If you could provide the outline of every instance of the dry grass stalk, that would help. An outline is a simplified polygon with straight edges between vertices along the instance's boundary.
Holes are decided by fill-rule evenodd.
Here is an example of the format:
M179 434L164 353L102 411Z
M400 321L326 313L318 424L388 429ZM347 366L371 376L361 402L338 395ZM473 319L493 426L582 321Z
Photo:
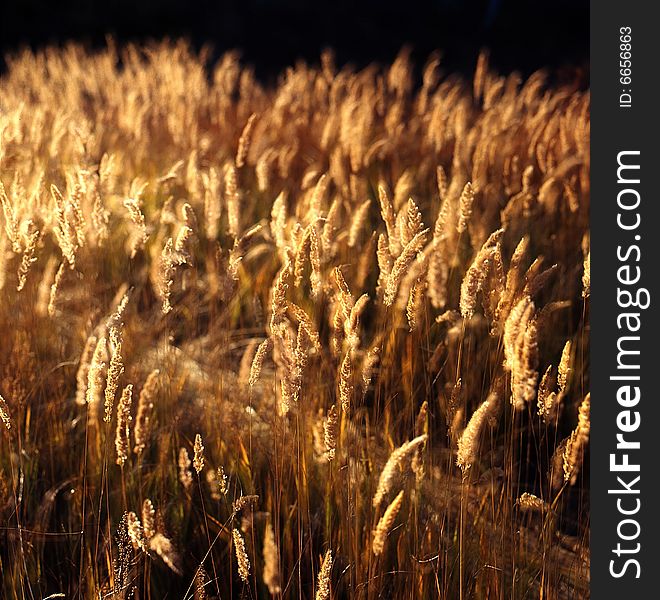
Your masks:
M525 492L518 499L517 503L522 510L543 511L548 509L548 505L540 498L531 493Z
M394 524L394 522L403 502L404 491L402 489L395 498L389 505L380 519L374 531L373 536L372 550L375 555L379 555L383 553L386 539Z
M225 174L225 194L228 222L228 233L235 238L239 238L240 228L240 209L239 202L238 175L234 166L230 164Z
M459 214L457 226L457 231L459 234L464 232L467 228L467 226L472 216L474 199L474 191L470 182L467 182L460 196L459 203Z
M238 567L238 572L241 579L244 583L248 582L250 567L250 562L247 553L244 540L239 530L235 528L232 531L232 535L235 551Z
M94 404L99 401L103 388L103 375L106 365L104 359L106 355L106 346L107 342L105 337L100 337L97 342L87 372L86 399L87 404Z
M580 405L579 410L577 426L568 439L563 455L563 462L564 480L573 486L577 480L578 468L583 457L585 448L589 441L590 429L590 394L587 394Z
M129 537L135 550L140 549L147 553L148 550L147 539L145 535L143 526L135 512L129 511L126 516L126 519Z
M109 422L111 421L116 391L118 387L119 380L124 371L124 367L121 353L122 347L121 331L114 328L112 328L109 333L111 341L111 356L107 374L105 390L104 415L104 421Z
M493 405L487 398L473 414L458 441L458 449L457 453L456 464L461 470L464 477L478 456L479 440L483 427L487 420L493 409Z
M571 355L572 343L569 339L564 346L561 357L558 369L558 376L557 380L559 391L559 393L565 393L569 382L569 378L571 370L570 366L571 362Z
M331 591L330 590L332 565L333 561L332 552L329 548L325 553L318 576L315 600L330 600Z
M341 404L343 412L348 414L350 410L352 402L353 390L354 390L352 380L353 371L351 355L350 351L345 354L345 355L342 361L339 373L339 379L338 394Z
M60 288L63 275L64 271L64 263L62 262L59 266L57 271L53 282L50 288L49 300L47 308L48 315L51 317L55 316L57 302L58 292Z
M29 271L31 266L37 259L35 255L36 248L41 235L39 230L35 230L26 234L26 238L25 247L19 268L17 290L18 292L22 291L25 285ZM32 228L32 224L30 221L27 228L28 232Z
M334 403L327 412L327 416L323 422L324 438L325 452L324 456L330 461L334 460L335 457L337 438L338 414Z
M264 361L267 354L270 350L272 346L271 338L267 338L262 342L261 342L255 354L251 367L248 383L250 389L254 388L260 376Z
M415 235L403 249L401 253L395 260L391 271L388 276L383 299L385 306L391 306L396 298L399 289L399 285L404 274L410 266L417 255L422 249L426 241L428 229L422 231Z
M522 410L526 404L536 396L536 383L538 376L536 369L538 364L537 335L537 328L534 303L529 296L524 296L511 311L505 323L503 340L506 360L505 366L511 373L511 389L512 393L511 402L517 410Z
M263 547L263 558L264 562L263 579L271 595L275 595L281 593L279 570L279 554L272 526L268 520L265 527Z
M375 494L372 501L373 508L377 508L388 494L395 480L398 471L402 466L403 462L408 459L417 448L426 442L428 436L425 434L417 437L405 443L393 451L381 472Z
M180 555L177 553L171 540L161 533L156 533L149 541L149 549L157 554L170 569L178 575L182 575L182 572L180 564Z
M10 416L9 409L7 403L4 398L0 394L0 418L8 431L12 428L12 421Z
M237 168L239 169L244 166L250 148L254 124L257 114L252 114L249 118L243 130L239 139L237 152L235 162Z
M128 458L129 451L130 429L130 424L132 420L131 412L132 394L133 387L132 384L128 384L123 391L117 406L117 419L115 441L116 455L117 453L116 463L122 467Z
M185 447L180 447L178 458L179 480L185 489L188 490L193 486L193 480L190 468L192 463L191 462L189 454Z
M154 404L159 383L160 369L154 369L147 377L139 396L134 429L134 440L135 438L134 452L139 455L143 452L146 447L147 442L150 435Z
M201 436L199 433L195 435L194 450L193 466L195 470L198 475L203 470L205 462L204 455L204 447Z
M142 521L144 534L148 541L150 539L156 534L156 512L153 504L151 500L147 498L144 500L142 508Z

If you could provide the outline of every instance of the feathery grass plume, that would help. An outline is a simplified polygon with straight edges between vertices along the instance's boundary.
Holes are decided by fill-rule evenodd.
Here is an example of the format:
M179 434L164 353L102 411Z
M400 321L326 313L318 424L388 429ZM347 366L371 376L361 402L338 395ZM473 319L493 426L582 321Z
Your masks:
M396 477L397 471L402 467L402 463L420 446L426 442L428 436L425 434L416 437L400 446L392 452L380 475L376 491L372 501L373 508L377 508L385 498L389 492Z
M104 410L104 422L110 422L112 417L112 412L114 404L115 396L119 380L124 371L124 367L121 353L122 347L122 342L121 331L113 327L109 330L109 335L111 342L111 356L106 379Z
M130 428L130 423L132 419L131 412L132 395L133 385L128 384L123 391L117 406L117 418L115 444L117 457L115 462L122 467L127 459L129 452Z
M537 329L535 313L535 305L529 296L523 296L510 312L505 323L503 340L505 355L505 367L511 374L511 389L512 393L511 402L517 410L522 410L527 402L531 401L536 395L536 383L538 376L536 369L538 362L537 337Z
M161 533L155 533L149 541L149 549L157 554L170 569L179 576L183 575L180 564L181 559L170 539Z
M548 508L547 503L533 494L525 492L517 499L517 504L520 506L521 510L542 511Z
M12 428L12 421L9 412L9 408L7 403L4 398L0 394L0 418L8 431Z
M266 338L263 342L261 342L254 356L251 367L248 382L249 387L251 391L256 384L259 378L263 365L264 360L267 354L272 349L272 342L270 338Z
M409 331L412 332L416 330L418 325L419 317L422 311L425 292L427 286L426 273L425 269L416 280L410 290L408 300L406 306L406 315L409 327Z
M327 173L323 173L318 179L315 185L310 201L310 206L308 216L309 220L314 220L320 216L323 202L330 180Z
M590 431L590 393L588 393L580 404L578 418L578 423L568 440L563 455L563 461L564 481L568 482L572 485L576 484L579 464L582 460L584 454L584 450L589 441Z
M193 254L191 248L192 242L194 235L193 229L186 225L182 225L179 229L174 244L174 252L177 258L177 263L181 265L185 264L193 266Z
M395 498L389 505L380 519L374 531L373 536L372 550L375 555L379 555L383 553L386 539L394 524L396 518L403 502L404 492L402 489Z
M207 173L202 173L202 179L204 190L204 213L205 231L206 237L210 240L214 240L218 234L218 223L221 216L221 181L217 169L212 166Z
M79 367L77 371L76 378L77 385L76 392L76 404L83 405L87 402L88 376L89 371L97 345L99 338L93 333L88 336L80 358Z
M165 243L160 256L159 262L157 286L157 291L162 303L162 309L163 314L169 313L172 309L170 300L174 274L177 264L177 260L175 259L174 244L173 240L170 236Z
M229 490L228 482L228 478L224 470L223 466L219 466L215 472L217 485L218 490L221 495L226 495Z
M460 302L461 315L468 321L474 314L477 301L477 294L483 290L492 268L494 264L495 253L503 234L503 229L499 229L490 235L477 254L467 271L461 285Z
M271 211L270 231L281 258L285 256L285 251L288 246L286 237L287 215L286 195L283 190L276 198L273 203Z
M340 210L342 206L342 201L340 196L336 196L333 200L327 213L321 236L321 246L322 250L321 259L326 263L335 253L336 232L340 225Z
M113 559L113 565L114 577L112 593L113 596L120 596L124 594L125 590L129 586L130 567L132 560L132 545L128 531L127 514L125 511L119 523L115 540L117 545L117 553Z
M328 411L326 417L323 422L324 440L325 451L324 456L328 461L334 460L336 451L338 417L338 415L335 404L333 404Z
M485 87L488 75L488 53L485 51L481 51L478 56L477 63L473 79L473 93L475 100L480 101L482 100Z
M388 247L389 247L389 252L392 257L397 257L401 251L401 243L399 239L396 224L396 220L394 210L391 202L384 187L380 184L378 187L378 192L382 218L386 226Z
M396 298L401 280L417 255L422 249L426 241L427 234L429 230L427 229L415 235L403 249L400 254L394 262L392 269L388 277L385 289L383 300L385 306L391 306Z
M60 264L55 276L54 280L50 288L49 300L47 308L48 315L51 317L55 316L57 305L57 298L61 283L64 271L64 262L60 263Z
M446 422L449 428L449 433L452 438L456 437L457 430L454 426L454 418L460 407L462 388L462 378L458 378L452 388L447 407Z
M319 334L309 315L298 305L292 302L287 303L289 309L305 332L308 338L316 350L320 352L321 348L319 338Z
M303 230L297 245L295 252L294 267L294 285L297 289L301 286L303 279L307 251L310 241L310 225ZM296 224L296 229L297 227L299 224Z
M534 297L546 284L550 278L558 269L558 265L555 264L550 267L534 275L527 280L522 293ZM538 264L540 265L540 260ZM536 260L534 264L536 264Z
M446 310L435 318L435 323L442 325L446 325L448 329L451 328L462 318L459 312L455 310Z
M18 278L17 291L20 292L24 288L31 265L37 260L35 253L36 247L41 235L40 231L35 229L34 231L26 234L26 242L18 272ZM32 223L30 220L27 227L28 231L32 228Z
M381 233L378 238L377 251L377 259L379 270L379 274L377 288L377 296L382 299L384 293L388 278L393 266L393 260L388 247L387 237L385 234Z
M143 526L135 512L129 511L126 515L127 530L134 549L142 549L145 553L148 552L148 545Z
M68 261L70 268L74 269L76 258L76 253L79 248L79 237L76 233L77 230L81 230L81 224L77 222L74 212L65 200L62 194L55 184L51 184L50 191L55 204L54 211L56 225L53 226L53 232L57 242L64 256Z
M338 393L343 412L348 414L350 410L352 402L353 390L352 376L353 372L351 353L349 349L346 353L342 361L340 369L339 378Z
M415 424L415 436L417 437L428 434L428 402L426 399L421 405ZM424 470L423 451L426 445L425 442L417 447L411 461L411 468L415 475L418 482L424 477Z
M185 447L180 447L178 458L179 480L185 489L189 490L193 483L192 475L190 468L192 463L191 462L189 454Z
M265 527L263 546L263 557L264 563L263 580L271 595L279 594L281 591L279 575L279 555L272 526L269 519Z
M332 565L333 564L332 551L328 549L324 556L318 576L315 600L330 600L330 589Z
M373 377L373 373L380 359L380 346L372 346L367 352L364 357L362 367L362 380L363 390L366 392L370 385Z
M21 249L19 229L18 221L16 217L13 205L6 193L4 185L0 181L0 203L1 201L5 222L5 232L12 245L12 249L14 253L20 253Z
M147 231L145 218L140 206L141 202L140 197L142 190L134 197L126 198L123 203L128 212L131 221L135 227L135 229L129 238L130 257L134 258L137 253L146 243L149 237Z
M311 269L310 277L311 295L312 299L317 299L319 298L323 288L323 282L321 272L321 268L320 251L318 235L315 226L311 225L309 236L310 241L309 254Z
M151 432L151 422L153 413L154 401L158 390L160 371L159 369L153 369L149 374L140 392L137 409L134 430L134 434L135 444L133 449L135 454L141 454L144 450Z
M249 377L252 365L258 348L260 344L257 338L251 338L248 342L242 354L238 369L238 382L242 389L249 389Z
M271 333L277 332L281 321L287 309L286 293L289 286L287 282L292 272L292 263L290 258L280 270L275 280L271 289L271 310L270 327Z
M458 440L458 447L456 465L461 469L464 478L469 469L477 458L478 454L480 434L486 421L493 408L491 401L486 399L473 414L463 432Z
M353 305L348 313L348 317L344 321L344 334L346 345L351 352L356 351L360 343L359 334L359 328L360 318L364 311L369 300L368 294L363 294ZM351 296L341 295L344 316L352 302Z
M521 281L522 263L527 253L530 241L529 236L524 236L517 245L511 258L507 273L504 291L501 295L496 310L495 317L496 323L492 326L495 328L504 323L508 317L514 301L520 289Z
M446 177L443 170L439 166L438 171L438 182L441 204L436 221L435 221L427 274L429 297L434 308L442 308L446 304L447 286L450 258L447 254L447 239L450 229L449 225L454 217L452 205L448 197Z
M238 567L238 573L241 579L245 583L247 584L250 570L250 562L247 553L244 540L239 530L233 527L232 531L232 535Z
M421 213L419 209L412 198L409 198L406 211L400 213L401 217L398 228L399 232L399 238L403 246L407 245L414 236L424 229L424 225Z
M194 593L193 600L208 600L208 595L206 587L210 583L210 579L205 569L201 566L197 568L195 573L194 584Z
M242 168L244 165L250 148L254 123L257 116L254 112L248 119L239 139L235 163L238 169Z
M555 404L557 394L552 389L553 385L551 380L553 367L550 364L541 378L538 388L537 399L537 410L539 415L547 424L551 419L551 413L552 409Z
M588 234L584 234L582 242L582 248L584 257L582 283L583 288L582 295L585 299L590 296L590 239Z
M570 366L571 360L571 355L572 343L569 339L565 344L562 353L558 369L558 376L557 381L560 394L565 392L568 386L570 374L572 370Z
M143 502L141 516L142 516L143 532L147 540L151 539L156 534L156 512L153 504L151 500L147 498Z
M239 201L238 178L235 165L229 165L225 173L225 195L228 223L228 234L234 238L238 238L240 231L240 210Z
M106 328L109 330L123 326L122 320L123 314L127 306L129 298L129 293L127 292L122 295L120 300L117 302L119 291L112 304L116 303L116 308L106 321Z
M266 192L271 186L272 158L273 160L274 151L270 148L261 154L255 166L255 172L257 180L257 186L260 192Z
M203 470L205 461L204 456L204 447L201 435L198 433L195 438L194 447L194 451L193 466L197 474L198 474Z
M371 202L370 200L366 200L360 205L355 213L352 217L351 224L349 231L348 242L348 246L352 248L356 247L358 242L360 233L367 219Z
M106 355L106 347L107 343L105 337L99 338L94 350L91 361L89 365L87 375L86 398L87 404L93 404L98 401L103 391L103 385L104 381L103 375L106 365L104 358Z
M465 231L472 216L474 197L474 191L471 183L467 182L459 198L459 215L457 225L457 231L459 234Z

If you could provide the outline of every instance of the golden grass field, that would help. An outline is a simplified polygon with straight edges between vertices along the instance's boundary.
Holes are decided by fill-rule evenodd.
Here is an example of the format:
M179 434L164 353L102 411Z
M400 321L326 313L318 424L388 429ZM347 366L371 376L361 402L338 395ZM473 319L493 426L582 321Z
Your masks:
M404 50L390 66L337 69L328 51L317 66L296 64L267 87L231 52L213 64L182 42L118 49L111 45L95 54L74 46L13 55L0 82L1 269L0 344L0 565L2 598L274 598L339 599L587 598L589 593L589 93L536 73L526 80L494 74L482 55L471 82L446 74L434 55L417 75Z

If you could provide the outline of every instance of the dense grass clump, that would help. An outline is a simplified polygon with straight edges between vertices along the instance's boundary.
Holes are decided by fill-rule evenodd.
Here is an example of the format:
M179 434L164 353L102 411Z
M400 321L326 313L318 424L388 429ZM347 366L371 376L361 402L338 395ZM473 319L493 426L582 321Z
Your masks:
M0 189L3 212L0 240L0 395L0 489L2 598L140 598L583 598L588 595L589 285L589 94L570 87L550 87L540 72L522 82L517 76L499 77L480 59L472 83L442 75L434 56L417 82L404 52L391 66L338 70L327 52L317 68L299 63L267 88L231 53L212 66L182 43L88 52L76 46L14 56L0 82Z

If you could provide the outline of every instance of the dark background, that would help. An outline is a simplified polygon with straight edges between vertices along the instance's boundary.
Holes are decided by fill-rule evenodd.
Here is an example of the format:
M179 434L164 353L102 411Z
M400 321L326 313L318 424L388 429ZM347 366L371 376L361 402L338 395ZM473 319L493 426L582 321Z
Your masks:
M417 63L422 63L434 49L442 49L444 69L472 73L479 49L489 47L492 65L503 73L518 69L524 76L543 66L564 77L576 72L587 79L589 50L589 3L584 0L416 0L352 2L345 0L239 0L185 2L181 0L108 0L104 2L88 0L6 0L0 3L0 55L4 55L26 45L36 48L73 39L95 46L103 45L106 34L111 33L121 42L154 38L186 36L196 47L211 42L216 57L226 49L239 48L245 60L255 65L260 76L270 77L300 58L315 62L325 47L335 48L338 64L351 63L359 67L373 61L390 62L404 44L410 44Z

